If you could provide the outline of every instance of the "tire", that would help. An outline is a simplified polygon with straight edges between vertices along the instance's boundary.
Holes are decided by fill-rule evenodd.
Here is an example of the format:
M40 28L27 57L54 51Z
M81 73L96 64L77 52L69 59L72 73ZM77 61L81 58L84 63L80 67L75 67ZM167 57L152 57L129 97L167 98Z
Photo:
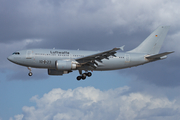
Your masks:
M77 76L77 80L79 81L83 78L81 76Z
M88 77L92 76L92 74L93 73L89 72L87 74Z
M86 73L84 73L83 72L82 77L86 77Z
M31 76L33 75L32 72L29 72L28 75Z
M82 76L82 80L85 80L86 78L86 76Z

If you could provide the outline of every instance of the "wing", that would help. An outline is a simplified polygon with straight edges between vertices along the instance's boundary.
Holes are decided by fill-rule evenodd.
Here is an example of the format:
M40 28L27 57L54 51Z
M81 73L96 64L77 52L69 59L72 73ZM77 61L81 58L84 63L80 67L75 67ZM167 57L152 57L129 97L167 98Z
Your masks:
M101 52L94 54L90 55L80 58L75 59L79 64L83 65L87 65L92 67L95 68L99 65L98 64L96 61L97 61L102 63L102 59L110 59L107 57L112 56L116 57L116 55L115 55L117 50L123 50L124 46L115 48L112 49L107 51Z

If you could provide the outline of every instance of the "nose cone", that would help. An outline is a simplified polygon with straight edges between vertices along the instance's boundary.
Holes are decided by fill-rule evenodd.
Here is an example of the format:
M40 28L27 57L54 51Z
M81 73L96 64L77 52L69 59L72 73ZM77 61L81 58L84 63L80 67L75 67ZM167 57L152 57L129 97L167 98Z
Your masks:
M7 59L12 62L13 62L13 57L11 56L10 55Z

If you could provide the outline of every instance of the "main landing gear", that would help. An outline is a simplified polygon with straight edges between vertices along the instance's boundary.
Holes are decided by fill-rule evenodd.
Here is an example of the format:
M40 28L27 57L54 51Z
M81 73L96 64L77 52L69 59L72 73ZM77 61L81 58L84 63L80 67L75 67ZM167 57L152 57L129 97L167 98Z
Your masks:
M29 72L28 75L31 76L34 74L31 72L31 69L32 68L28 67Z
M82 74L82 70L79 70L80 76L77 76L77 79L78 81L82 79L83 80L87 79L86 78L87 75L89 77L93 75L92 74L91 72L87 72Z

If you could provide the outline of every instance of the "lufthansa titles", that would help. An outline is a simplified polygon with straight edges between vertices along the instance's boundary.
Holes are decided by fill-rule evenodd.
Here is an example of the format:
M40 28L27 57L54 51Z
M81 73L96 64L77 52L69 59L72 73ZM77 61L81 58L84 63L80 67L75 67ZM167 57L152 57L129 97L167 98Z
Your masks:
M69 54L69 52L67 51L61 51L63 52L57 51L50 51L51 54Z

